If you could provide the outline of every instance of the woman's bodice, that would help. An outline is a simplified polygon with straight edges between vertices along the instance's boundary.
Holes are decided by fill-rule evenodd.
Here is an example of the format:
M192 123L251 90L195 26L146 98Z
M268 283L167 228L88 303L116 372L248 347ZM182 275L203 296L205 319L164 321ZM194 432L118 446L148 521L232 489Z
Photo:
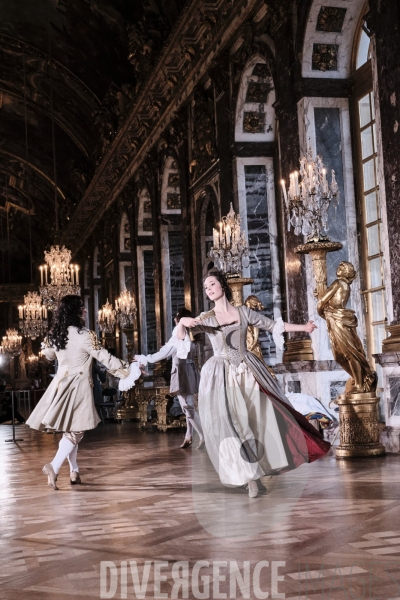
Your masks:
M246 337L248 325L253 325L262 329L272 332L277 322L272 320L265 316L252 310L245 306L238 307L239 321L225 325L219 325L213 310L206 313L202 313L199 318L202 321L200 325L192 329L193 333L203 332L207 334L212 345L214 358L222 358L229 361L233 366L237 367L242 361L247 352Z

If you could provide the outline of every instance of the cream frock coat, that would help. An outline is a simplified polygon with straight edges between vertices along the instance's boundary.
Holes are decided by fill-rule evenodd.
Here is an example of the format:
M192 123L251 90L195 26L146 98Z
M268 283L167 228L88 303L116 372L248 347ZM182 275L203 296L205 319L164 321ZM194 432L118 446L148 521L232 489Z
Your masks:
M44 348L43 352L49 360L58 359L58 371L42 398L26 422L31 428L40 429L49 428L67 432L79 432L95 428L100 420L94 405L92 371L92 360L96 359L106 366L108 371L119 378L126 378L129 374L129 364L111 355L101 345L95 333L85 328L79 330L71 325L68 329L68 340L65 350L58 351L51 347Z

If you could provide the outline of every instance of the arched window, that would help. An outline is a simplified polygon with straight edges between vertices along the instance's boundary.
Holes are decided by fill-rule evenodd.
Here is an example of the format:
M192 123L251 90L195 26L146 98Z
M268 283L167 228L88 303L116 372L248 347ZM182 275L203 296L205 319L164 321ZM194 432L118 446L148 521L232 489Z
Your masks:
M128 216L126 213L123 213L121 220L120 227L120 233L119 244L121 253L127 253L131 251L131 245L130 226Z
M147 188L143 188L138 195L139 204L138 225L138 235L143 236L152 236L153 232L152 217L151 204L151 200L149 192Z
M270 142L271 151L269 156L265 154L265 147L262 153L255 151L255 156L237 156L236 162L238 202L242 225L246 232L250 249L250 266L242 271L244 276L253 278L253 284L244 287L244 300L250 295L256 295L265 308L264 314L274 319L281 315L279 284L279 268L277 248L277 223L275 202L273 144L276 138L274 105L275 99L274 82L265 58L255 54L249 61L243 71L236 107L236 117L235 140L243 142ZM264 358L272 364L280 360L276 353L276 349L268 334L260 332L260 341Z
M163 214L181 214L180 182L180 178L179 173L175 159L171 156L166 159L163 173L161 195L161 209Z
M379 176L381 158L378 152L379 143L377 137L379 133L376 123L377 99L374 94L371 55L371 44L364 21L362 19L354 50L354 84L353 109L355 141L357 152L357 198L360 210L361 266L361 277L367 337L367 347L370 360L374 360L371 355L382 352L382 342L386 337L387 304L384 265L384 242L382 217L384 212L382 201L382 180Z
M263 57L256 55L248 63L243 72L238 97L236 110L235 141L261 141L266 142L275 140L275 111L273 107L275 100L275 92L273 80L268 65Z

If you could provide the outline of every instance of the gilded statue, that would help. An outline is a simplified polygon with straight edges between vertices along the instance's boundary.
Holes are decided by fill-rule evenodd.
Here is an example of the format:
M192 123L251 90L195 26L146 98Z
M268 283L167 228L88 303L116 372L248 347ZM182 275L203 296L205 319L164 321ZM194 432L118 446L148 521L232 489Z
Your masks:
M357 274L351 262L344 261L339 264L336 272L337 278L327 289L317 304L317 310L319 315L326 320L327 328L331 343L334 359L351 377L347 383L345 391L350 393L359 392L371 392L376 390L377 382L376 372L372 371L366 357L362 343L356 332L358 322L354 311L346 308L350 293L350 287Z
M259 340L259 328L252 325L248 325L247 329L246 340L247 349L254 354L263 362L264 362L261 348ZM256 311L261 311L265 309L265 308L259 299L254 295L249 295L246 300L244 304L249 308ZM266 365L269 371L274 378L276 378L274 373L272 369L267 365Z
M247 334L246 339L247 349L256 355L259 359L263 361L263 357L259 340L259 328L249 325L247 329ZM244 305L249 308L256 311L261 311L265 309L260 300L255 295L251 295L246 298Z

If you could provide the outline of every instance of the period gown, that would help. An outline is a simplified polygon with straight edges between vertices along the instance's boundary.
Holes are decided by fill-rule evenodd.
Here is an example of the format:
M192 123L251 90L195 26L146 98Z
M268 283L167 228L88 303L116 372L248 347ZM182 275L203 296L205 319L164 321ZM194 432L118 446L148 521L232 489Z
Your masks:
M130 367L128 363L113 356L104 349L94 332L84 328L79 331L77 327L69 326L68 331L68 339L65 350L58 350L48 345L42 350L48 360L58 359L58 370L53 380L26 422L32 428L40 430L45 428L49 428L67 432L81 432L95 428L100 421L94 402L93 389L92 366L93 359L97 359L106 367L109 372L125 381L125 390L133 385L132 379L139 377L140 373L138 366L134 363Z
M276 381L261 360L246 348L247 325L252 325L282 338L284 324L282 320L274 321L242 305L238 309L240 321L220 327L213 310L200 315L201 324L191 329L193 334L203 332L208 335L213 349L213 356L202 366L199 390L199 411L204 433L207 452L224 485L238 486L263 476L295 468L306 462L312 462L328 452L330 444L324 441L320 433L299 413L294 409ZM177 342L178 355L185 357L184 345L189 350L189 336Z

